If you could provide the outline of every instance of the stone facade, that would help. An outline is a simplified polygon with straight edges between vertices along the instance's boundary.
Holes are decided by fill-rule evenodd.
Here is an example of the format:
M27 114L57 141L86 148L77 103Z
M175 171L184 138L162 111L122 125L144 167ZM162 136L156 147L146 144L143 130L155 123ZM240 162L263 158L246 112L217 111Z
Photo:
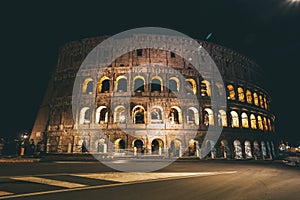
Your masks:
M100 73L84 73L84 70L80 75L80 85L81 91L78 95L84 100L78 109L74 111L75 121L72 114L72 93L76 74L82 62L91 50L107 37L98 37L71 42L61 48L56 68L51 80L31 134L32 139L45 145L47 153L81 153L85 147L91 152L106 154L112 151L116 155L121 152L130 152L168 156L199 156L200 152L199 148L203 142L208 143L211 152L207 157L216 158L221 157L238 159L247 158L271 158L276 156L276 138L274 124L275 118L270 109L271 98L261 86L263 82L263 72L256 63L232 50L215 44L199 41L202 47L206 49L216 64L224 80L225 94L220 93L220 85L206 80L205 74L200 75L187 60L172 52L155 49L138 49L125 54L118 58ZM226 96L228 106L223 110L212 110L210 97L213 92ZM222 134L217 142L203 140L209 126L223 126ZM89 98L96 98L96 105L89 105ZM171 72L162 66L169 66L177 70ZM130 96L129 102L123 102L121 98ZM112 95L116 100L111 102ZM196 96L196 102L191 96ZM184 80L178 76L185 76Z

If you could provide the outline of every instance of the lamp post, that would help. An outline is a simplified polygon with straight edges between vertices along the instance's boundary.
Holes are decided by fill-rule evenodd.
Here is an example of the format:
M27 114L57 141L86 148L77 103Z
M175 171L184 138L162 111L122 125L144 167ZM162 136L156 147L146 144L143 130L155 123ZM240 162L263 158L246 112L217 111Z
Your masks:
M21 136L21 143L20 147L21 145L20 152L20 156L24 156L25 152L25 148L26 146L27 140L29 137L28 133L23 133Z

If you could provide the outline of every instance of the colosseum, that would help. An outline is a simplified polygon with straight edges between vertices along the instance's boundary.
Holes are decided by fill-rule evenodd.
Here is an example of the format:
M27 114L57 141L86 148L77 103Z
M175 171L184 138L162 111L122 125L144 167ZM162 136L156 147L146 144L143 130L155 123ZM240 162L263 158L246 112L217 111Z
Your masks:
M256 63L244 56L230 49L205 41L196 40L208 52L218 68L225 84L209 81L205 74L199 74L188 61L172 51L148 48L134 50L119 57L100 73L79 73L80 89L77 95L86 100L72 111L72 94L76 75L83 61L92 49L108 37L104 36L75 41L65 44L60 50L57 64L36 119L31 135L36 144L42 145L47 153L81 153L88 152L98 154L111 154L120 156L129 154L136 155L147 155L167 157L201 156L200 145L206 143L210 151L204 158L249 159L273 159L276 155L276 137L274 123L275 118L270 109L271 96L262 88L263 72ZM211 96L214 92L226 98L227 108L215 110L211 107ZM208 127L219 126L223 128L220 136L217 141L204 140ZM117 100L112 102L111 97L130 97L128 101ZM154 66L159 65L170 66L175 71L166 70ZM89 98L95 98L95 104L89 104ZM142 65L144 70L139 70Z

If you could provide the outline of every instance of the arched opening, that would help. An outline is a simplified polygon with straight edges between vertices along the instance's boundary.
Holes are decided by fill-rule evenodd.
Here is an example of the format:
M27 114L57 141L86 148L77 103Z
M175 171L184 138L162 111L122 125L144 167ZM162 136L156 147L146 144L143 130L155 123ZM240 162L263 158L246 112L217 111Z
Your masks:
M187 78L185 84L185 89L187 94L196 94L197 92L197 85L195 80L191 78Z
M211 153L207 155L207 157L211 157L209 158L214 159L216 158L216 151L215 142L211 140L207 140L206 143L206 148L209 150L207 151Z
M201 96L211 96L211 91L210 82L206 80L202 80L204 81L201 81Z
M231 127L235 128L236 126L236 128L239 127L239 119L238 115L236 111L232 111L230 112L231 120Z
M245 97L243 88L239 87L238 88L238 95L239 101L244 102L245 101Z
M263 124L262 117L259 115L257 118L258 127L261 131L262 130L264 129Z
M115 108L114 115L114 123L122 123L120 124L126 123L126 110L124 106L118 106Z
M127 92L127 78L125 76L121 76L116 79L117 84L117 88L116 91L121 92Z
M175 106L171 107L171 108L169 116L170 124L180 124L182 123L182 119L181 110L179 107Z
M179 92L179 85L180 87L179 79L175 77L171 77L169 80L169 90L170 94L172 92Z
M136 139L133 144L134 148L134 151L136 151L136 153L144 153L144 150L143 146L144 144L142 140L140 139Z
M267 118L265 116L263 119L264 130L268 130Z
M94 82L92 78L88 78L84 80L82 87L82 92L85 93L91 93L93 92Z
M102 93L106 93L109 92L110 88L110 82L109 78L105 76L106 77L102 77L99 82L98 87L98 92Z
M248 117L246 113L242 113L241 115L242 119L242 127L245 128L249 128L249 124Z
M135 106L132 110L133 123L136 124L144 124L145 122L144 114L145 110L143 106Z
M170 144L169 153L169 157L181 157L182 155L182 144L180 140L176 139L174 140L172 140Z
M107 123L108 121L108 110L106 106L99 106L96 110L95 122L98 123Z
M114 143L115 152L119 152L120 153L124 152L125 148L125 143L123 139L117 139Z
M272 131L272 129L271 120L269 118L268 121L269 130Z
M107 153L107 145L104 138L102 138L100 139L95 142L96 148L98 153Z
M254 103L257 107L259 105L259 101L258 96L256 92L254 92L253 95L254 101Z
M262 95L259 96L260 107L263 108L264 108L264 103Z
M251 145L250 141L248 141L246 140L244 144L245 146L245 153L246 159L248 159L253 158L252 153Z
M233 100L235 100L235 93L233 85L229 85L227 86L228 92L228 99Z
M223 110L219 110L218 119L218 126L228 127L226 126L228 126L227 121L227 116L225 111Z
M199 125L199 115L198 110L194 107L190 107L189 109L188 107L187 116L187 122L188 124L192 124Z
M256 118L254 114L252 114L250 115L251 125L252 130L253 129L257 129L257 127Z
M259 143L256 141L254 141L253 144L253 148L254 148L253 152L254 156L255 159L259 159L261 156L261 152Z
M155 154L162 155L164 146L163 141L160 139L154 139L151 144L151 150L152 154Z
M198 141L197 141L193 139L192 138L189 142L188 152L189 156L199 156L199 146Z
M267 158L267 149L266 145L264 141L261 141L261 147L263 159Z
M161 78L156 76L157 77L153 77L151 81L151 92L162 92L163 89L162 80Z
M218 93L216 93L220 96L223 96L224 92L224 89L222 84L220 83L216 83L215 85L217 89Z
M230 148L229 148L227 140L221 140L220 144L221 150L221 156L224 158L230 158Z
M144 92L145 88L144 90L145 85L145 81L143 77L141 76L136 76L134 79L134 85L133 83L134 87L134 92Z
M214 117L212 109L208 108L205 108L204 113L204 118L203 116L204 122L204 123L206 126L210 125L214 125Z
M267 99L268 98L264 97L264 105L265 109L268 109Z
M234 143L234 149L235 155L235 159L242 159L243 157L242 147L240 141L239 140L235 140Z
M247 103L252 104L252 94L250 90L246 90L246 95Z
M91 119L91 115L90 108L88 107L84 107L80 110L79 119L79 124L89 124Z
M163 123L163 112L161 107L159 106L155 106L151 108L150 115L150 122L154 124L159 124Z

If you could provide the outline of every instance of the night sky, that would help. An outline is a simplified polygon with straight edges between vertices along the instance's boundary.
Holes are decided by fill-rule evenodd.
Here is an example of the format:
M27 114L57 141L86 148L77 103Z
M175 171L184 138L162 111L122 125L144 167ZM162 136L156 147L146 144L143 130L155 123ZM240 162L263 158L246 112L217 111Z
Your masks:
M300 132L297 128L299 124L298 86L300 61L300 4L290 4L288 0L200 0L198 1L167 1L127 1L105 3L104 1L75 3L68 1L70 3L33 1L2 3L0 15L1 27L1 87L1 114L0 137L5 136L15 137L26 131L30 132L49 80L56 64L60 47L70 41L101 35L113 35L129 29L141 27L162 27L176 30L196 39L204 39L209 33L213 33L209 41L231 48L252 59L264 69L266 83L263 87L268 91L272 98L271 108L276 118L276 130L280 138L295 143L296 140L300 141Z

